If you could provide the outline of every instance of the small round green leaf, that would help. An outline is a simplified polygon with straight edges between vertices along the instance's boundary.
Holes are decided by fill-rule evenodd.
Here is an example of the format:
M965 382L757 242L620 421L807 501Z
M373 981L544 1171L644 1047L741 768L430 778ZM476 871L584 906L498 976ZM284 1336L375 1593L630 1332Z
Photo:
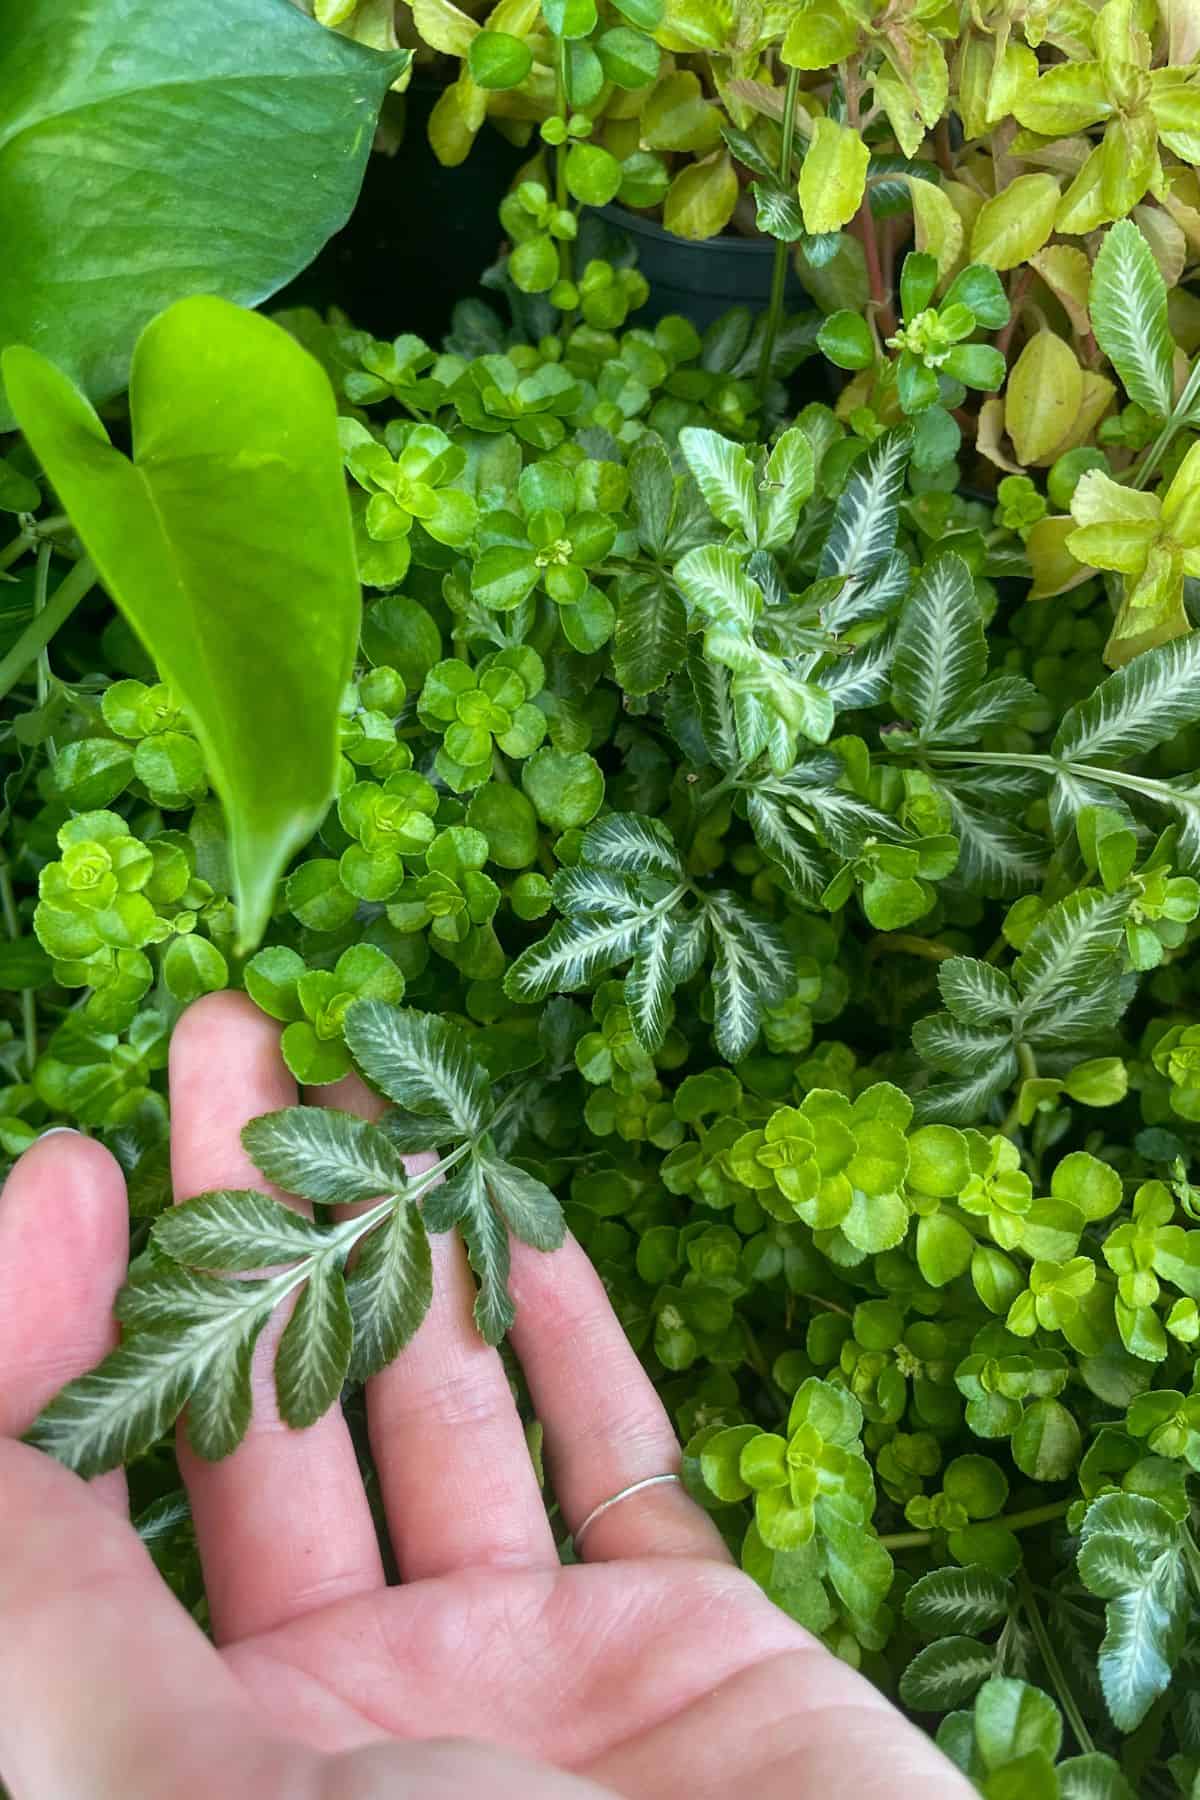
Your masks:
M533 65L533 52L525 42L509 33L484 29L471 40L467 60L470 76L479 87L492 91L514 88L526 79Z

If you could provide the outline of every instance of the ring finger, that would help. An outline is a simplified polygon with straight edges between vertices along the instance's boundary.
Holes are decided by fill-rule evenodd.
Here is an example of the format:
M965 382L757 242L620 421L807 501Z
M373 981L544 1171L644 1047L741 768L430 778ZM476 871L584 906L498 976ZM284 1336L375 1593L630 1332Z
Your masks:
M652 1479L679 1473L681 1450L667 1414L610 1305L599 1277L582 1248L570 1237L561 1249L548 1255L514 1243L511 1285L518 1313L510 1337L526 1375L534 1405L545 1430L547 1454L556 1493L571 1531L582 1536L578 1553L589 1562L652 1555L692 1556L727 1561L728 1553L716 1527L678 1482Z

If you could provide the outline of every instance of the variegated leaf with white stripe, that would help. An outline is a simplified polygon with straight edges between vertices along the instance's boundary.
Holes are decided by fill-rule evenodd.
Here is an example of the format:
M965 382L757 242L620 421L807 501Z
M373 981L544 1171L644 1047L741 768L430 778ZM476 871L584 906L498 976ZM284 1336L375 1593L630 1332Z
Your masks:
M777 1004L786 996L794 976L793 960L780 931L772 924L747 910L735 895L722 891L706 896L713 949L714 1036L719 1053L729 1062L737 1062L748 1053L759 1033L763 1006Z
M1192 633L1142 653L1101 683L1087 698L1068 710L1051 745L1052 756L1067 764L1116 763L1146 753L1200 720L1200 633Z
M938 742L940 729L977 690L987 669L987 652L981 607L969 568L959 556L949 553L939 556L924 569L904 607L897 630L893 674L894 703L898 712L915 726L917 742Z
M702 427L686 427L679 434L679 447L711 512L728 530L739 532L751 545L757 542L757 510L753 468L747 452L738 444L718 432Z
M820 576L843 575L857 582L864 581L895 548L899 517L899 507L911 445L910 431L903 426L882 435L852 473L837 504L833 524L826 539L817 571Z
M671 880L681 880L684 873L678 850L663 822L635 813L611 813L587 829L581 847L581 858L592 866L631 874L652 873Z
M495 1108L489 1078L458 1029L437 1015L396 1007L380 1001L360 1000L349 1006L345 1021L345 1039L360 1070L399 1106L411 1112L444 1115L457 1135L470 1136L480 1131Z

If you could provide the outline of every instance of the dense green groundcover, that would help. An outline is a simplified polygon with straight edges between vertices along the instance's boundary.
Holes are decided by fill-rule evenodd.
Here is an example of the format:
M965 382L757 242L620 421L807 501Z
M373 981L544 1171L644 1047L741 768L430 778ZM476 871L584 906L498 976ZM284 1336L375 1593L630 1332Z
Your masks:
M489 115L531 154L503 207L497 307L463 301L444 345L372 337L337 312L252 313L344 219L368 146L367 115L409 72L388 5L313 0L326 32L281 0L222 0L222 33L185 0L0 1L0 79L19 60L20 99L0 130L0 200L21 204L20 258L0 269L1 459L0 721L0 1146L10 1159L56 1122L98 1135L126 1168L135 1235L120 1349L48 1406L31 1437L84 1474L128 1463L137 1525L185 1605L206 1612L171 1427L217 1458L246 1430L250 1350L275 1307L297 1302L275 1362L281 1413L297 1429L342 1403L363 1449L362 1382L403 1350L431 1301L428 1232L461 1230L477 1277L480 1333L505 1338L510 1235L549 1251L569 1227L589 1250L680 1431L687 1483L771 1598L917 1715L991 1800L1116 1800L1200 1793L1200 1384L1200 981L1200 694L1197 320L1185 273L1200 236L1195 28L1185 5L970 7L499 0L482 28L447 0L419 0L410 33L459 66L434 111L434 147L453 163ZM264 1178L315 1202L315 1224L253 1190L171 1204L165 1072L169 1034L186 1004L235 986L280 1024L284 1058L309 1089L358 1071L391 1103L377 1126L311 1106L253 1121L244 1140ZM638 326L645 280L599 254L583 209L619 197L703 238L751 193L777 249L769 313ZM40 164L47 120L78 141L70 169L145 164L80 207ZM783 317L791 256L820 310ZM511 1363L535 1461L539 1428ZM410 1179L406 1152L441 1159Z
M987 506L912 465L906 428L859 447L818 403L757 451L749 317L733 316L702 340L684 321L521 344L471 306L442 354L301 314L286 317L335 377L368 607L341 713L338 797L276 893L264 948L238 952L226 828L187 716L124 627L70 637L10 725L4 979L13 994L1 1135L13 1155L49 1123L67 1119L103 1136L128 1169L138 1253L103 1391L85 1376L46 1411L34 1439L86 1473L131 1460L150 1541L190 1602L200 1594L163 1436L183 1406L200 1452L223 1455L246 1428L248 1347L274 1306L302 1291L276 1366L283 1414L302 1427L403 1348L431 1296L426 1231L461 1228L479 1281L478 1327L492 1341L507 1329L507 1232L547 1249L571 1227L591 1252L686 1441L688 1480L768 1593L930 1723L982 1783L1013 1759L1033 1795L1189 1791L1200 1734L1189 1664L1200 1573L1187 1476L1200 1462L1200 1396L1191 1391L1200 1317L1200 1200L1186 1178L1200 1107L1200 1031L1188 930L1196 915L1200 634L1179 638L1103 675L1104 604L1089 591L1038 607L1008 577L1014 536ZM262 1195L215 1195L170 1211L162 1072L171 1022L191 999L233 982L282 1023L288 1066L309 1086L358 1068L395 1104L378 1127L306 1108L256 1121L245 1140L264 1175L318 1203L391 1195L350 1223L309 1225ZM22 522L37 582L68 537L53 513ZM409 1182L398 1155L431 1147L438 1169ZM251 1283L221 1275L267 1265L285 1272Z

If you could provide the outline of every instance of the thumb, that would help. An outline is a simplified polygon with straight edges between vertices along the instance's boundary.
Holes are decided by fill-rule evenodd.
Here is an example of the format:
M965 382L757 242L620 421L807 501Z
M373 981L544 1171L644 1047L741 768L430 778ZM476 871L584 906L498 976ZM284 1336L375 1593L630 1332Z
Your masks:
M211 1645L162 1583L135 1531L78 1478L26 1445L0 1439L0 1693L0 1776L16 1800L87 1795L91 1800L132 1800L132 1796L251 1793L240 1778L248 1746L261 1739L247 1700ZM231 1759L227 1783L215 1778L215 1764Z

